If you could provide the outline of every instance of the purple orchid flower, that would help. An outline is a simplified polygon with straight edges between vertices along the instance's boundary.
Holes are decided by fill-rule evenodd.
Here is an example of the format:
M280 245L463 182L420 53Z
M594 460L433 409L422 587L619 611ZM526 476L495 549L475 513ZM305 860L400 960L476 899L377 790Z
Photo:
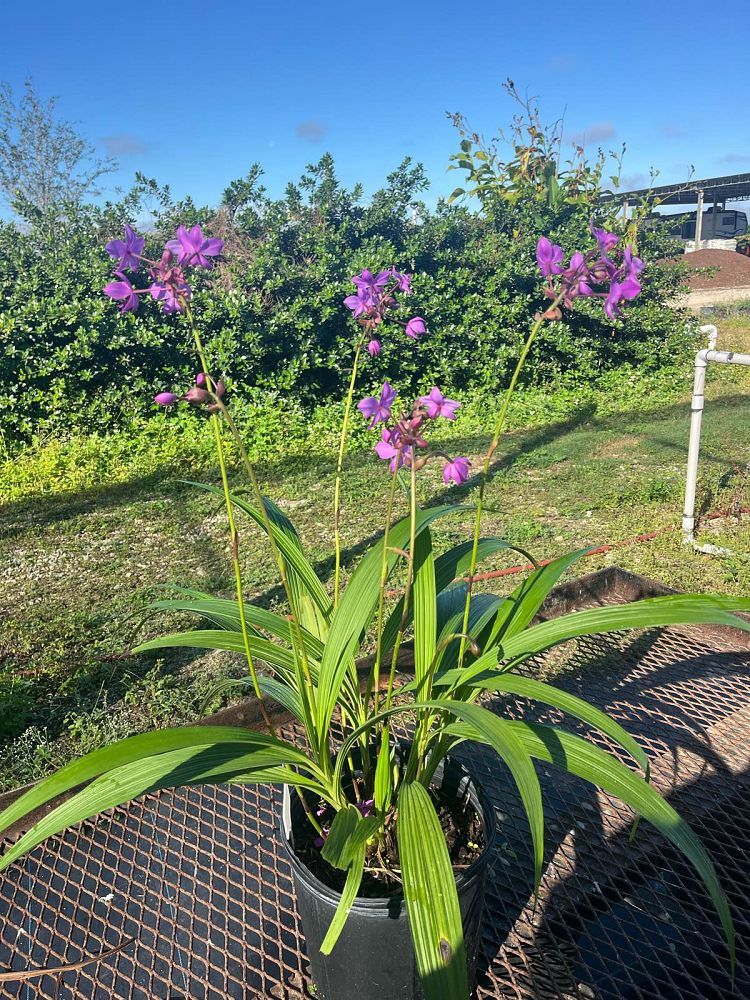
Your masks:
M592 279L588 269L586 258L581 252L577 251L571 255L568 268L562 271L562 287L566 293L564 303L569 306L574 298L581 296L587 297L592 295L592 289L589 283Z
M149 291L154 300L162 303L163 312L167 314L180 313L184 311L186 302L190 299L191 291L186 283L175 284L170 282L157 281L150 286Z
M428 395L419 397L419 402L426 407L427 415L430 419L436 419L440 417L451 420L456 420L456 415L455 411L461 406L460 402L444 397L438 387L434 387Z
M398 446L398 436L396 431L391 431L384 427L381 433L381 441L375 445L374 450L381 460L390 462L389 469L393 473L405 463L404 449Z
M209 269L213 267L211 258L219 256L223 249L223 241L217 238L204 238L200 225L196 225L188 231L184 225L180 225L177 230L175 238L166 243L166 248L172 253L176 255L180 265L197 266Z
M472 463L465 457L458 457L446 463L443 469L443 478L446 486L452 481L459 485L463 483L468 479L469 469Z
M377 303L369 291L365 289L359 289L356 293L348 296L344 299L344 303L353 313L355 320L363 315L370 316L374 314Z
M360 275L355 276L351 279L357 288L372 293L381 293L390 279L391 275L391 271L381 271L375 277L368 269L364 269Z
M398 272L396 268L392 267L390 272L397 284L397 288L405 294L412 294L411 284L412 274Z
M641 291L641 286L637 280L632 276L627 278L622 282L612 281L609 292L605 300L604 306L604 310L607 316L611 319L617 318L621 313L622 307L625 301L635 299Z
M137 234L129 225L125 223L125 240L113 240L106 244L106 252L112 257L119 260L117 273L127 270L137 271L141 263L141 257L145 244L145 239Z
M373 813L375 803L373 798L361 801L355 803L355 806L359 811L364 819Z
M599 245L602 255L606 256L619 242L619 238L616 234L608 232L604 229L595 228L593 218L590 223L590 230Z
M161 392L154 397L154 402L163 407L171 406L178 401L180 397L176 394L171 392Z
M378 422L384 422L390 418L392 405L396 397L396 392L386 380L383 385L380 397L366 397L357 404L357 408L361 411L364 417L369 420L368 429L372 429Z
M422 317L416 316L408 321L405 328L405 332L407 336L413 339L417 339L423 335L426 331L426 323Z
M623 269L627 277L637 280L637 276L645 267L644 262L638 257L633 255L632 246L626 246L623 255Z
M563 259L563 252L561 247L552 243L547 237L541 237L538 242L536 252L537 265L543 277L547 277L553 274L558 274L562 273L561 263Z
M139 303L138 294L128 279L117 271L117 276L121 279L108 283L103 289L104 294L116 301L122 301L122 305L119 308L122 313L131 312L135 313L138 309Z

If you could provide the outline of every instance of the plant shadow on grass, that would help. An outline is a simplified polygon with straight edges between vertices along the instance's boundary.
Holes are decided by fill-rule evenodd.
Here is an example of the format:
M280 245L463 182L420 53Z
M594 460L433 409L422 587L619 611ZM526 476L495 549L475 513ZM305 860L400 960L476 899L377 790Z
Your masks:
M146 496L182 499L193 489L179 478L172 463L166 463L163 467L143 477L137 477L122 483L15 501L0 506L0 513L6 526L0 525L0 540L11 538L27 530L30 524L41 527L87 514L112 510ZM596 403L586 403L567 419L528 429L512 431L502 439L511 446L501 450L491 467L492 476L507 471L520 459L582 429L589 435L600 431L627 432L633 430L633 420L639 425L684 417L684 442L654 437L655 443L686 458L689 408L684 402L643 410L631 410L596 418ZM318 454L294 456L257 463L257 473L262 484L281 481L290 470L295 474L311 474L326 466L335 469L331 460ZM487 447L489 436L477 433L434 444L455 454L479 452ZM467 497L479 484L482 474L478 469L463 486L442 490L430 499L430 505ZM747 459L744 455L733 456L704 447L702 457L703 461L728 469ZM369 450L351 453L347 458L345 472L355 472L370 465L377 469L376 461ZM746 397L733 394L711 404L714 410L727 410L747 402ZM370 541L366 540L344 552L346 557L356 557ZM199 481L211 481L217 477L201 475Z
M29 530L29 526L51 526L89 514L108 512L148 499L171 500L169 517L178 521L180 536L199 549L199 560L208 567L213 580L225 576L226 562L225 552L194 530L199 511L222 507L219 498L210 498L177 479L173 465L162 469L126 483L47 498L37 498L11 503L0 509L7 527L0 527L0 538L8 539ZM687 444L687 406L682 403L597 418L595 404L582 406L568 419L507 435L491 471L493 477L509 472L520 459L542 454L549 446L582 432L587 436L601 432L619 434L645 424L679 419L685 426L684 445L661 435L656 441L660 448L670 448L685 455ZM292 475L313 475L326 460L314 455L259 464L260 481L280 481L291 468ZM122 696L128 675L140 675L154 662L152 654L130 660L126 672L116 664L102 678L109 697ZM69 680L66 703L77 707L86 706L97 693L92 688L92 678L98 689L102 675L98 665L92 668L95 678L86 670ZM471 503L482 474L479 469L464 486L442 489L429 499L429 504ZM369 451L350 454L346 469L355 476L365 474L376 482L383 469ZM475 453L488 445L486 435L473 435L444 443L452 454ZM343 550L343 565L350 569L366 549L383 534L380 529ZM705 448L702 460L726 471L737 466L738 458L730 453L717 453ZM203 653L182 651L169 653L169 668L185 669ZM256 604L268 606L284 598L279 586L270 586L252 598ZM334 565L331 555L314 560L314 568L323 580L331 577ZM745 398L735 395L721 400L722 407L734 408ZM57 735L62 730L62 722L48 721Z
M709 1000L750 995L750 968L745 964L750 930L750 810L743 790L750 768L739 774L730 753L713 745L709 725L729 724L733 713L750 700L750 651L717 654L705 641L695 643L695 656L665 663L656 653L648 670L633 669L666 632L660 629L636 635L625 650L617 653L605 636L590 643L585 656L590 665L573 676L555 678L555 684L609 710L642 745L652 761L661 758L660 779L672 772L667 799L691 824L711 856L730 901L738 934L738 980L732 989L729 956L720 922L694 868L654 828L642 823L632 844L629 824L616 815L591 785L549 764L538 765L545 806L545 865L559 849L557 877L544 888L534 913L527 908L533 893L533 862L528 827L509 773L483 747L464 748L481 783L486 774L498 812L498 840L489 889L478 978L480 985L504 945L503 976L513 975L513 987L538 1000L567 996L596 997L602 1000L639 996L667 1000L696 995ZM523 702L493 699L492 709L531 721L558 721ZM564 750L553 738L547 748L563 764ZM677 781L677 762L689 759L688 777Z

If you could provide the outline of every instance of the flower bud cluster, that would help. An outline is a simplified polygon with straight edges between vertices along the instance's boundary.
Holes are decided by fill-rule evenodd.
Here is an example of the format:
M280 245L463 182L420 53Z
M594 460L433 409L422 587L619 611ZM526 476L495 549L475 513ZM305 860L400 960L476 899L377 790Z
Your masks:
M172 392L160 392L154 398L154 402L163 407L168 407L180 401L185 401L193 405L203 407L208 414L218 412L221 408L220 401L224 395L226 388L224 381L215 381L201 372L195 376L195 383L183 396Z
M429 394L415 400L410 411L394 416L393 409L397 392L385 381L378 397L373 396L362 399L357 405L364 417L369 420L368 428L372 429L382 423L381 440L373 448L379 458L388 462L392 473L403 466L421 469L431 457L438 456L444 460L443 475L444 482L460 484L467 480L471 463L466 457L452 458L444 453L430 450L425 435L429 422L440 418L455 420L460 403L444 396L438 387L433 387Z

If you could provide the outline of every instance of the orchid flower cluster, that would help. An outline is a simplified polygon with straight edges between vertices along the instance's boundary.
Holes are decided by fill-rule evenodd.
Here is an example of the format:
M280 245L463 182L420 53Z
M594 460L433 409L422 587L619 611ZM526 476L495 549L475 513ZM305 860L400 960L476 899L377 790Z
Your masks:
M173 239L168 240L159 261L144 256L145 238L141 236L130 226L125 224L125 240L112 240L106 246L106 252L118 262L115 271L116 280L107 284L102 291L110 298L121 303L120 309L122 313L138 311L140 301L139 296L148 295L161 304L165 314L184 312L191 296L191 290L186 278L185 269L191 267L212 268L214 259L220 255L223 249L223 240L204 237L200 226L196 225L188 230L184 225L179 226ZM124 271L138 272L144 266L152 282L146 288L135 288Z
M620 241L618 236L603 229L596 228L592 220L590 228L598 247L584 255L579 250L572 254L567 267L563 267L563 252L560 246L552 243L547 237L540 237L537 246L536 257L540 273L548 280L542 292L547 296L569 309L576 297L599 297L604 299L604 311L611 320L620 316L624 303L637 297L642 289L638 277L644 266L643 261L634 255L632 246L625 246L621 264L616 264L611 258L611 253ZM544 313L545 319L560 319L561 313L557 304ZM559 276L560 280L557 288L553 282L553 276ZM594 286L608 286L608 290L594 290Z
M411 285L412 275L399 272L394 266L375 275L367 269L351 279L357 291L344 299L344 303L352 312L354 317L359 323L373 334L377 327L384 322L388 313L398 308L399 303L396 297L398 292L408 295L412 293ZM396 321L403 327L407 336L416 340L426 332L426 323L422 317L414 316L407 322ZM367 347L368 352L373 358L381 352L381 342L372 335Z
M373 449L381 459L390 463L390 470L394 473L403 466L417 470L423 467L432 455L438 455L444 459L443 478L447 486L451 481L459 485L467 480L471 463L465 456L451 458L441 452L430 452L428 443L424 436L427 423L442 418L455 421L460 403L444 396L438 387L433 387L429 394L418 397L414 402L410 411L394 417L393 410L396 398L396 390L386 381L383 385L379 396L365 397L356 405L364 417L369 420L368 428L372 429L382 423L381 439ZM423 454L418 454L418 449L423 450Z

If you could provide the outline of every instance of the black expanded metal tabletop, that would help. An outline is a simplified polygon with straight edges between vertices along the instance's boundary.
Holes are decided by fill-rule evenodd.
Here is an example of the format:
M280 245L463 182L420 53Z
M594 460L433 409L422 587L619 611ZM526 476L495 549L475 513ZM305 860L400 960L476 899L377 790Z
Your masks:
M557 683L610 710L639 740L652 758L655 783L692 824L712 856L730 898L738 936L738 965L734 986L720 928L697 875L659 835L643 823L634 843L627 842L632 814L617 801L553 768L541 768L546 810L546 868L539 905L533 908L529 832L507 775L494 754L470 744L458 755L467 760L497 808L498 830L489 882L476 998L627 1000L719 1000L750 997L750 645L736 630L690 627L580 641L568 655ZM51 840L0 877L0 969L23 970L77 962L132 940L121 952L61 975L0 984L1 997L148 1000L297 1000L311 996L289 869L279 853L276 824L280 789L222 786L176 790L150 795ZM489 702L516 717L532 717L523 700ZM560 716L550 711L532 716L559 722Z

